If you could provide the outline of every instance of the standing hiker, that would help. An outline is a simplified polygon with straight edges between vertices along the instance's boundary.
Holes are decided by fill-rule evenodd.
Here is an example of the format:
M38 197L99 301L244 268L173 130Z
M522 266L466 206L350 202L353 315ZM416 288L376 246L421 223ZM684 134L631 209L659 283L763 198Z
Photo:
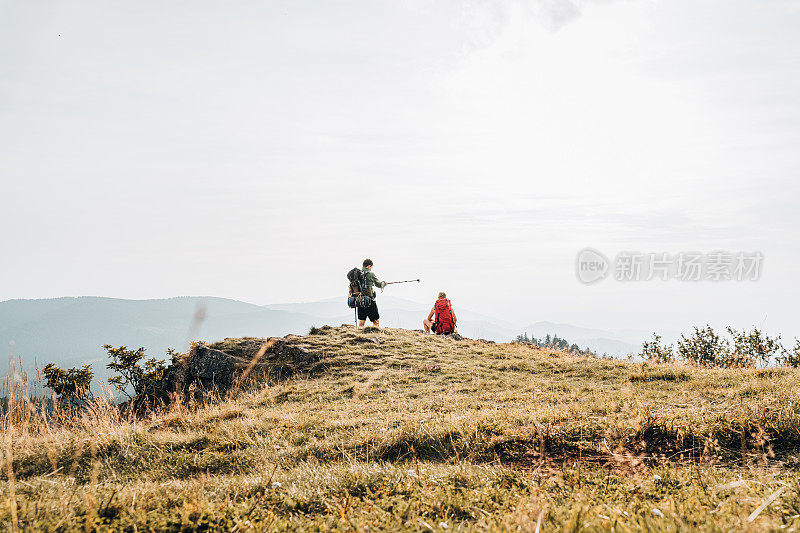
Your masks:
M440 292L437 300L430 312L427 318L422 322L426 333L430 334L432 331L438 335L457 333L456 326L457 319L452 307L450 300L448 300L445 292Z
M368 317L374 327L380 327L379 322L380 317L375 297L376 295L373 286L383 289L387 283L380 281L376 275L372 272L373 262L368 258L363 261L363 267L362 271L364 275L365 287L365 293L372 298L372 302L370 306L366 307L360 307L357 309L359 322L359 327L363 327Z

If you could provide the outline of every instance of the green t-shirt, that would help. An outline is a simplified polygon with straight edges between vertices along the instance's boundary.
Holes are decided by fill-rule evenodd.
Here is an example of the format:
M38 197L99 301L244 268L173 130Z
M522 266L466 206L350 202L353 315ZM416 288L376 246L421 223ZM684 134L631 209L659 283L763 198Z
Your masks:
M366 290L371 293L374 285L379 288L384 288L386 285L386 283L379 280L377 276L371 271L363 270L365 278L366 286Z

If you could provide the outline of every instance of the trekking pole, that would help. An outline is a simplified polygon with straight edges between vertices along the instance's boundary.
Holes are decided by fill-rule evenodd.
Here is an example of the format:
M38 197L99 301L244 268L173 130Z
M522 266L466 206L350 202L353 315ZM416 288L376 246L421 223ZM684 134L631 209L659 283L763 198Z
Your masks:
M395 281L393 282L386 282L386 285L393 284L406 283L415 282L419 282L422 280L418 279L416 279L414 280Z

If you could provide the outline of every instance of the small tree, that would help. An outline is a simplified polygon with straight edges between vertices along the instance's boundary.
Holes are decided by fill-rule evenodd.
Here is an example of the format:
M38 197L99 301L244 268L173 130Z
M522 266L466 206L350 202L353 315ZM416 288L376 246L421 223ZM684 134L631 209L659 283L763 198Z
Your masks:
M136 398L140 401L146 399L151 400L162 396L161 383L165 369L165 361L153 358L144 360L145 356L145 348L141 347L135 350L130 350L124 346L115 348L111 345L103 345L112 361L107 364L107 368L119 374L110 378L109 382L115 385L117 389L131 399ZM133 389L134 397L128 393L128 387ZM174 354L174 350L167 350L170 355Z
M695 363L702 366L715 367L726 366L729 359L729 342L715 333L712 327L708 324L705 328L701 329L694 327L694 333L689 337L682 335L678 343L677 351L679 356L684 359Z
M43 369L43 373L45 378L45 386L51 389L58 397L59 402L67 406L77 408L82 408L88 406L94 399L90 386L93 375L90 365L84 365L80 368L71 368L66 370L57 366L52 363L48 363Z
M759 329L755 328L749 333L744 330L740 332L730 327L726 328L733 338L733 351L730 356L730 362L729 366L743 367L752 366L759 362L765 366L769 363L770 359L774 356L781 350L780 337L772 338L764 334Z
M674 358L673 349L672 345L661 346L661 341L662 337L654 332L651 341L645 341L642 346L642 351L641 356L645 359L652 362L664 363L671 362Z
M800 367L800 340L795 338L795 345L791 351L784 348L782 352L782 357L779 359L782 365L794 368Z

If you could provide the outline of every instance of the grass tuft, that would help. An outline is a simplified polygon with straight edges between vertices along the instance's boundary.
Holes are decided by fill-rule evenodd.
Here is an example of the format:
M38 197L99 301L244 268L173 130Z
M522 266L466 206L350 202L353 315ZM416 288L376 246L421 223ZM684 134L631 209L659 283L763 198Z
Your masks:
M691 379L690 373L682 369L668 368L670 369L663 369L647 371L643 371L630 375L629 381L634 382L669 381L678 382L687 381Z

